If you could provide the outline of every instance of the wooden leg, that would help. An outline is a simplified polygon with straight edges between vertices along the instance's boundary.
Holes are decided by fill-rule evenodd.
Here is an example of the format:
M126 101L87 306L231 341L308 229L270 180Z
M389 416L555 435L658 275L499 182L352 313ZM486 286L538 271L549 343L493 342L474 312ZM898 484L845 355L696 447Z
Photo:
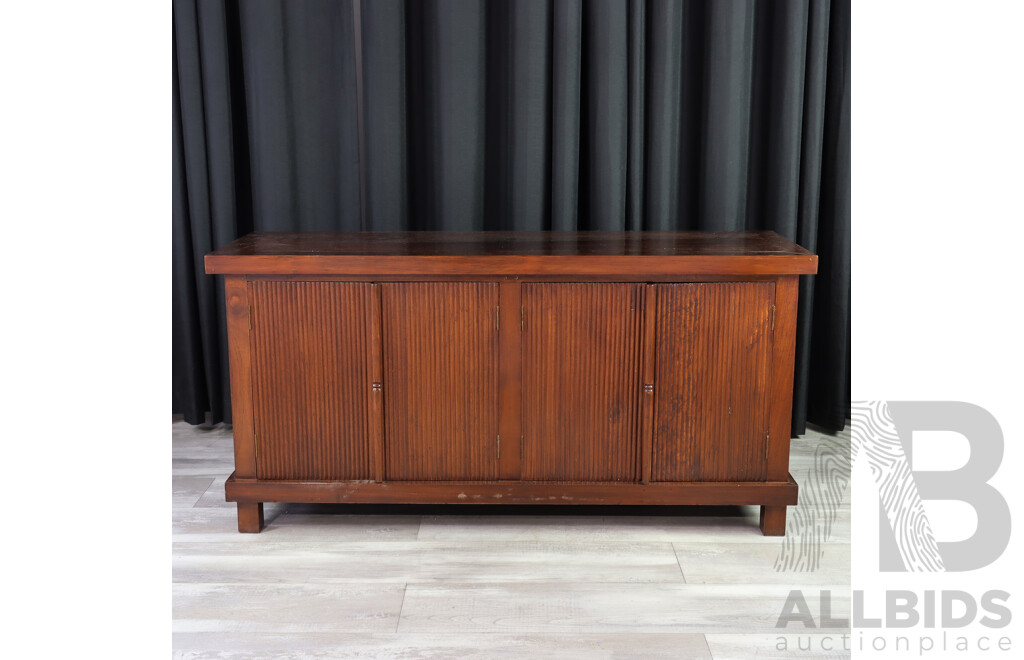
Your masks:
M238 526L238 531L242 533L259 533L264 525L263 502L251 503L238 502L237 504Z
M786 529L786 506L761 506L760 511L760 528L764 536L784 536Z

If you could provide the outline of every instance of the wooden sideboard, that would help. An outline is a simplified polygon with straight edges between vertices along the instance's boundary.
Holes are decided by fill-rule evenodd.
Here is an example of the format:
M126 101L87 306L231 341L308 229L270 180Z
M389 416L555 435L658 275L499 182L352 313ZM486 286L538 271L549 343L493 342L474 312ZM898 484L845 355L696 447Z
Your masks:
M260 532L264 502L523 504L666 504L761 505L761 531L767 535L784 535L786 506L797 503L797 485L788 471L798 276L817 272L817 256L772 232L405 232L397 233L252 233L206 256L206 273L224 275L230 360L235 470L226 483L226 499L237 503L239 532Z

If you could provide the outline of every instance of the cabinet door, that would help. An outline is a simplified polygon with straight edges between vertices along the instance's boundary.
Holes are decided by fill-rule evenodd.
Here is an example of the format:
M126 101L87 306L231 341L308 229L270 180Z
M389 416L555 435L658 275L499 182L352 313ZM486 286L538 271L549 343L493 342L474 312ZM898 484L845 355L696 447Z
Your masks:
M768 411L774 282L728 282L657 285L655 408L652 468L653 481L754 481L766 478L766 458L769 424Z
M386 477L391 480L485 480L497 477L498 461L498 332L497 328L498 284L470 282L381 283L382 293Z
M262 479L348 480L371 478L368 405L371 388L370 325L374 286L369 284L334 282L289 282L256 280L251 285L253 350L252 354L254 421L256 434L257 476Z
M522 365L523 399L523 444L522 475L524 480L635 481L639 478L638 424L640 332L642 320L642 285L613 283L531 283L522 285L523 325Z

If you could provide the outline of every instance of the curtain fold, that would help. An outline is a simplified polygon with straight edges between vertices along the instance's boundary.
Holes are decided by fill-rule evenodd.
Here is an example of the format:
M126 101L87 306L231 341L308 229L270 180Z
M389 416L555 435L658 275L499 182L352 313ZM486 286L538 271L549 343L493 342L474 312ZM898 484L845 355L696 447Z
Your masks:
M850 286L849 1L657 0L174 0L173 408L191 422L230 420L223 298L218 282L202 273L202 255L252 230L563 229L772 229L819 253L821 275L801 280L793 433L803 433L805 421L840 429L848 415ZM362 136L358 119L360 83L363 115ZM360 212L361 171L366 213Z

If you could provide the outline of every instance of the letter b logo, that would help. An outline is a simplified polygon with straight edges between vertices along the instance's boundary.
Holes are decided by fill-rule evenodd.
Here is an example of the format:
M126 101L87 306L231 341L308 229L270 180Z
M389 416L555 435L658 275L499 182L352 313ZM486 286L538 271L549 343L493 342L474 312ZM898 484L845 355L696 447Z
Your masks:
M853 459L860 452L865 452L880 494L880 571L968 571L984 567L1000 557L1009 543L1011 520L1008 505L999 492L987 483L999 468L1003 453L1003 436L1000 426L993 416L981 407L963 402L902 401L898 402L853 402ZM914 431L949 431L959 433L969 442L970 454L967 463L959 469L948 471L912 471L912 438ZM955 542L936 542L922 503L926 500L959 500L973 507L977 515L977 529L970 538Z

